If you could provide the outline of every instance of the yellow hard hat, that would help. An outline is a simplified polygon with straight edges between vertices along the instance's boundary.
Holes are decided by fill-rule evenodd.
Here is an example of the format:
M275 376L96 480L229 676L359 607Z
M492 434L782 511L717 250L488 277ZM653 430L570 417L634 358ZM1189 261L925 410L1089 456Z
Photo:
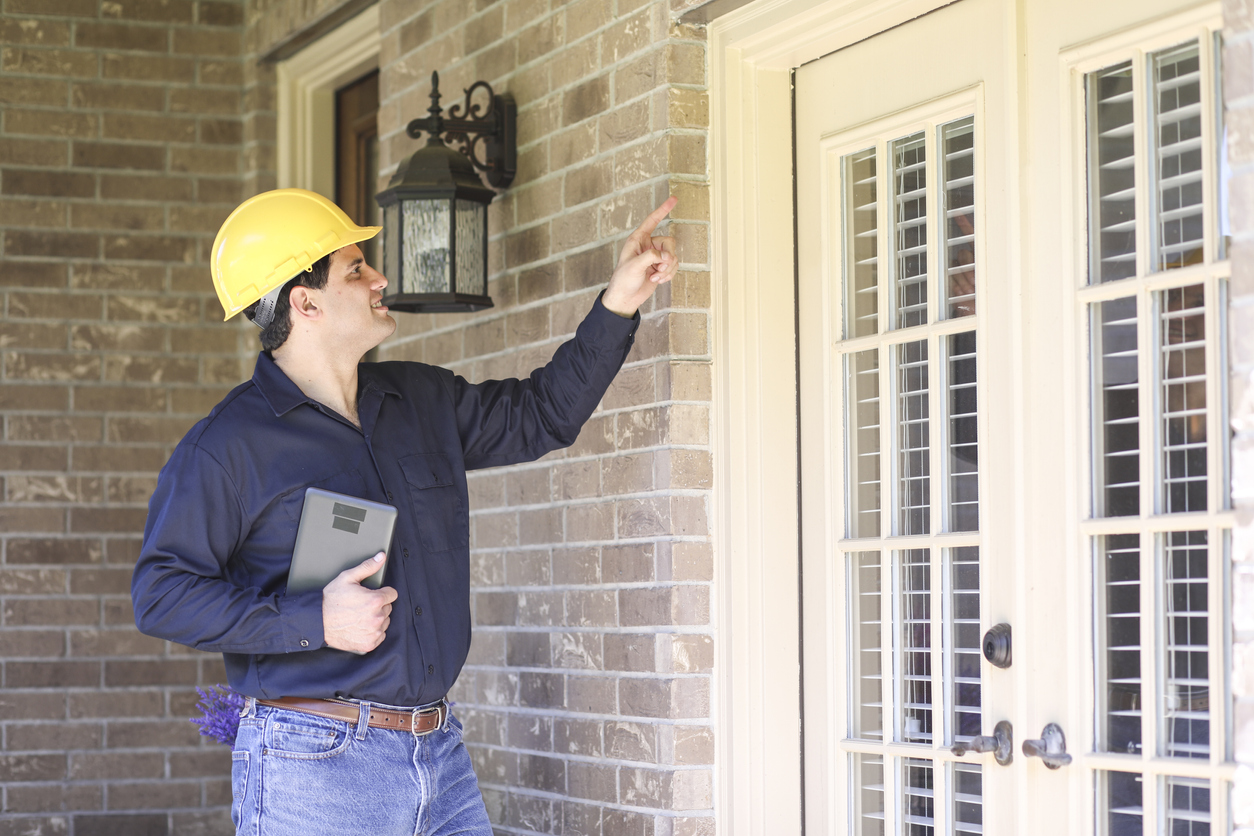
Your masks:
M345 246L372 238L382 229L377 226L358 226L333 202L314 192L293 188L268 191L248 199L235 209L222 225L214 242L211 257L211 269L216 291L227 320L268 294L275 291L321 258Z

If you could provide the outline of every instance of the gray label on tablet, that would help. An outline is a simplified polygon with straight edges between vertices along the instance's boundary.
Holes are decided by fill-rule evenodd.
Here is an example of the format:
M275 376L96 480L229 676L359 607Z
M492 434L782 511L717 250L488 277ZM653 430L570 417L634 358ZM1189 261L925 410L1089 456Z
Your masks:
M364 521L367 513L366 509L352 506L337 502L334 503L332 512L334 516L343 517L360 522Z

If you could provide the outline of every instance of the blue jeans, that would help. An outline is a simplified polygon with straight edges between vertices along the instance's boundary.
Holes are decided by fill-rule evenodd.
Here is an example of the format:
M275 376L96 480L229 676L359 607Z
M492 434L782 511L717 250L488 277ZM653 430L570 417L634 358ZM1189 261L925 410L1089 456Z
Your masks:
M462 725L451 713L445 727L421 736L405 731L367 727L365 717L357 725L255 703L251 698L243 710L232 758L233 820L238 836L383 836L491 836L491 828L468 753L462 741Z

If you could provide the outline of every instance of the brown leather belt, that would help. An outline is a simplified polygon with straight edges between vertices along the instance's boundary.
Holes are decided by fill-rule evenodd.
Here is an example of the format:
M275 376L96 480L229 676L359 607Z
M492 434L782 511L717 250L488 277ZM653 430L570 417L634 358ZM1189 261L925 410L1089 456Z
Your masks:
M420 735L427 734L443 727L447 718L448 705L444 702L430 708L401 711L369 705L368 727L407 731ZM357 703L339 700L292 697L285 697L277 699L257 699L256 703L279 708L357 724L360 718L360 709Z

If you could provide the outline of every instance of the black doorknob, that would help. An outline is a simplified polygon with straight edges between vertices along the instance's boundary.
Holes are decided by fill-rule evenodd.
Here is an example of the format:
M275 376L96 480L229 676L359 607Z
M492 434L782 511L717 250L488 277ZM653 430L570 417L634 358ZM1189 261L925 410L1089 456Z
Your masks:
M987 631L983 639L982 646L984 656L992 664L1000 668L1009 668L1012 662L1011 643L1011 628L1009 624L1001 623L994 626Z

